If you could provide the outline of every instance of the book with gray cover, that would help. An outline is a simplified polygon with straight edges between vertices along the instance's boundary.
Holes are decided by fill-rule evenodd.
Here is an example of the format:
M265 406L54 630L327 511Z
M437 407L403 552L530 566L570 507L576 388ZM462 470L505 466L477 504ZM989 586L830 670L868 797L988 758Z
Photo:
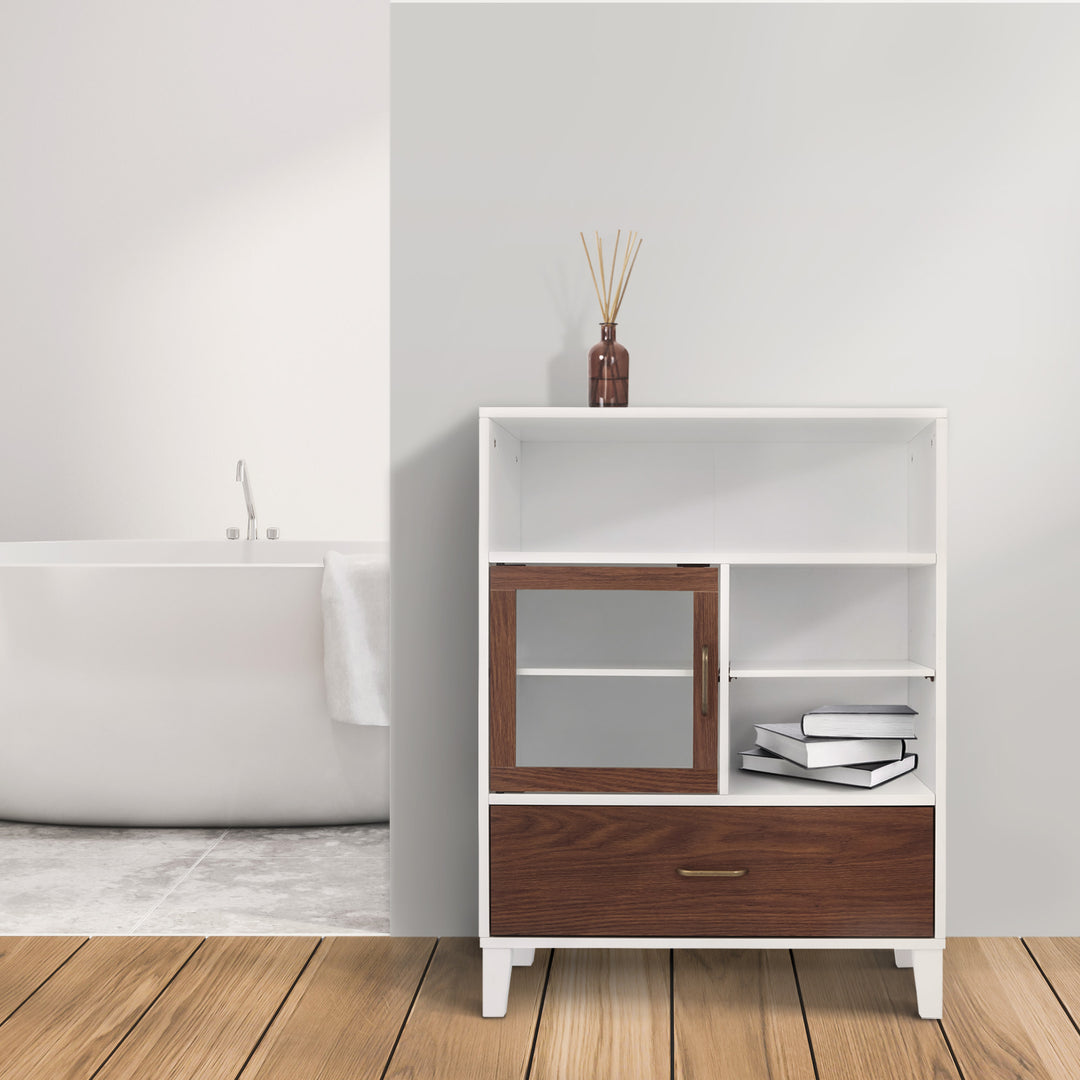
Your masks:
M806 768L861 763L899 760L904 754L904 740L899 738L851 738L817 737L804 735L800 723L756 724L756 744Z
M741 768L745 770L869 788L873 787L913 770L917 764L917 755L907 754L895 761L863 763L807 769L785 758L776 755L760 747L754 747L741 753Z
M889 737L904 738L915 738L914 719L918 712L906 705L892 704L876 705L852 704L848 705L826 705L811 710L803 714L801 727L803 734L810 736L875 738Z

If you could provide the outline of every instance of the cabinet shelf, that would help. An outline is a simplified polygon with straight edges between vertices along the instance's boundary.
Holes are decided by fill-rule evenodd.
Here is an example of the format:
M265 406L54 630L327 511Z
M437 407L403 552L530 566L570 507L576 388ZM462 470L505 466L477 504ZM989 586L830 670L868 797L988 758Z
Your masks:
M800 779L747 773L733 768L729 781L729 789L725 794L571 793L493 793L488 796L488 805L511 804L540 805L663 805L726 806L749 805L831 806L897 805L935 805L934 792L912 773L905 774L875 788L867 789Z
M722 551L669 551L655 552L542 550L489 550L489 562L493 564L602 565L650 565L662 566L682 564L718 565L809 566L891 566L908 567L932 565L936 562L935 552L744 552Z
M731 679L798 678L933 678L935 674L934 668L904 660L775 661L734 661L730 663L729 675Z
M554 666L550 667L530 666L517 668L517 676L542 677L634 677L651 678L674 677L693 677L694 671L690 668L668 668L621 666L593 667L575 666Z

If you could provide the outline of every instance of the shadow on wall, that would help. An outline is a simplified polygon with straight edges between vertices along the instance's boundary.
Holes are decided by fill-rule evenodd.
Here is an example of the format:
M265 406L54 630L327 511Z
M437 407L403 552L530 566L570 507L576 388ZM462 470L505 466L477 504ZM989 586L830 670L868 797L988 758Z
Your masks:
M391 814L393 837L391 860L392 934L412 933L418 925L430 925L430 896L438 896L442 912L472 912L471 923L444 928L446 933L476 934L477 810L477 656L476 613L478 551L477 426L471 414L432 439L392 471L391 520ZM417 657L415 645L438 640L438 656Z
M589 346L582 347L582 341L587 340L592 344L589 329L589 308L582 300L579 280L572 281L563 272L547 282L547 291L555 309L562 329L562 338L560 350L547 360L548 382L548 404L556 406L588 405L587 355ZM596 328L595 339L599 340L600 329Z

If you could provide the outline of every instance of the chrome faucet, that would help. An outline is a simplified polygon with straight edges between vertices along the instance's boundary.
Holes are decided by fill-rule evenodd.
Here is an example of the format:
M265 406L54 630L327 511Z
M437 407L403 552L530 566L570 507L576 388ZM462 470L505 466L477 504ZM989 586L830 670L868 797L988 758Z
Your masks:
M236 472L236 480L242 484L248 519L247 530L247 540L256 540L258 536L256 511L253 500L248 473L244 459L240 459L237 463Z

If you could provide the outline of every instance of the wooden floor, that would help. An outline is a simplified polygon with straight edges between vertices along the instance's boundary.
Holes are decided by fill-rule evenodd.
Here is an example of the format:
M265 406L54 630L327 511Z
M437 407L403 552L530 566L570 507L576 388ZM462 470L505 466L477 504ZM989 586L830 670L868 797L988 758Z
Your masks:
M730 1077L739 1080L937 1080L962 1079L1078 1080L1080 1070L1080 939L950 939L945 955L945 1015L942 1022L918 1020L911 971L895 969L891 953L875 951L538 951L533 967L514 970L506 1019L480 1019L480 954L474 939L269 937L0 937L0 1076L5 1080L421 1080L426 1077L453 1080L646 1080Z

